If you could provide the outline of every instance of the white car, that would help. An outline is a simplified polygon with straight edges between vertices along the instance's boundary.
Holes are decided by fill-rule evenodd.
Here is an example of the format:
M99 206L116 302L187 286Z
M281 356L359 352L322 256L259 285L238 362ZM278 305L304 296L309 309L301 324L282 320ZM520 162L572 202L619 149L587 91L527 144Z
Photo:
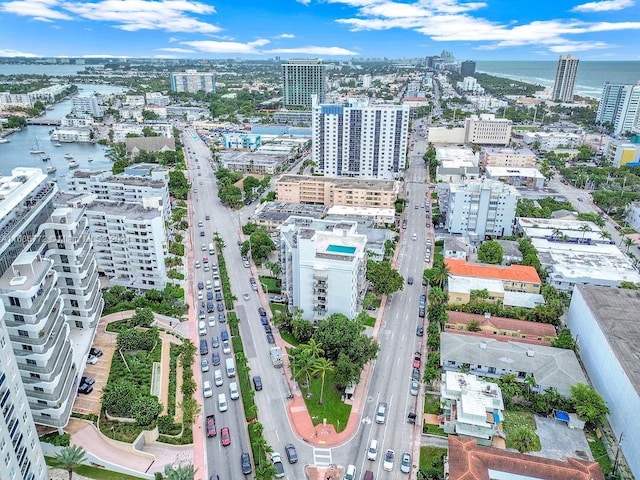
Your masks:
M372 439L370 443L369 447L367 451L367 459L373 461L377 460L378 448L378 442L376 439Z
M201 266L200 261L196 261L195 264L195 268L200 268Z
M391 471L393 470L394 462L394 457L395 455L393 450L389 449L385 452L383 464L383 469L386 471Z
M89 355L88 360L87 358L87 363L90 364L94 365L98 363L98 357L97 357L93 355Z
M197 299L198 297L198 300L203 300L203 293L204 292L200 291L198 293Z
M410 453L406 452L404 452L402 456L400 467L401 472L406 474L410 473L411 467L411 457Z
M208 319L208 325L211 326L215 326L216 324L215 316L209 316Z
M348 465L348 466L345 472L344 479L345 480L355 480L356 478L356 467L353 465Z
M250 300L250 296L249 293L245 292L244 294L243 292L243 299L246 301Z
M222 350L224 354L230 354L231 352L230 345L228 340L224 340L222 343Z

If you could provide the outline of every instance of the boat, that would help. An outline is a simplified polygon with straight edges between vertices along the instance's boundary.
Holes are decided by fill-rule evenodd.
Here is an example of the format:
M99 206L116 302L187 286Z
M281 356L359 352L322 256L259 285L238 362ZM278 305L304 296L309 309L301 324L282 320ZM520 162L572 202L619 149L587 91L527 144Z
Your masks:
M73 157L70 153L66 153L64 156L65 159L72 159Z
M94 161L93 157L88 157L88 162L93 162Z
M8 143L11 141L8 139L4 138L0 138L0 144Z
M79 164L77 161L73 160L69 162L68 163L68 167L71 169L76 168L80 165Z
M54 144L54 147L60 147L62 146L61 143L57 142Z
M43 151L39 145L39 143L37 137L35 139L35 146L30 151L31 154L43 154L45 153L44 149Z
M47 167L46 170L48 174L52 174L56 172L57 171L57 167L51 165Z
M48 156L44 156L46 157L42 157L42 161L45 162L49 161L50 160L52 159Z

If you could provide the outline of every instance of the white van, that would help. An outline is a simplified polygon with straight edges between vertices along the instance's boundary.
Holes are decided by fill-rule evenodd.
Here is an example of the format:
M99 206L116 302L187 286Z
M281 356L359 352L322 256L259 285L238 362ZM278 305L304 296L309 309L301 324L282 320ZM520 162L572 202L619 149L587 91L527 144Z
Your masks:
M228 377L235 377L236 374L234 360L231 358L227 358L226 361L226 372Z
M353 465L348 465L348 466L345 472L344 479L345 480L355 480L356 476L356 467Z
M378 446L378 442L376 439L372 439L370 443L369 447L367 451L367 459L373 461L377 460Z
M218 393L218 408L220 412L222 412L227 411L228 407L226 396L224 393L220 393L219 395Z
M205 398L208 398L213 396L213 392L212 390L211 383L208 381L204 381L203 386L203 394Z
M221 285L219 280L214 280L214 291L218 292L221 291Z
M214 373L214 381L216 386L222 386L223 384L223 377L221 369L216 369Z
M200 320L198 324L198 328L199 334L200 336L204 336L207 334L207 330L205 321L201 320Z
M239 393L238 386L236 382L232 382L229 384L230 394L230 398L233 400L237 400L239 397Z

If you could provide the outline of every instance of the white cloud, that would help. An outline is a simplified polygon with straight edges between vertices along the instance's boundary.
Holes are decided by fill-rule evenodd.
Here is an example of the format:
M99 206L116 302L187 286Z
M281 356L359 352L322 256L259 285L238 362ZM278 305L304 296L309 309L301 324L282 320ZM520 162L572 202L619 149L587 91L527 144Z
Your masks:
M615 11L624 9L630 7L634 5L634 0L605 0L599 1L590 2L575 6L571 11L584 12L594 12Z
M284 54L299 54L320 55L333 56L356 55L360 53L339 47L305 46L307 47L287 48L281 48L266 50L263 53Z
M168 42L171 43L179 41L180 39L179 37L175 37L171 36L173 37L169 37Z
M73 18L65 13L55 9L60 3L56 0L16 0L0 4L0 10L5 12L23 16L31 17L35 20L40 21L49 22L57 20L70 20Z
M102 54L85 54L87 55L82 55L81 58L99 58L97 59L103 58L124 59L128 58L132 58L131 56L123 55Z
M296 0L296 1L305 5L309 5L311 1L312 0Z
M0 49L0 57L38 57L42 55L39 55L28 52L24 52L16 50L10 49Z
M164 48L159 48L156 50L160 51L176 53L195 53L195 51L194 50L176 47L166 47Z
M284 33L280 35L279 34L278 38L288 39L292 39L296 37L295 36L294 34Z
M184 45L187 45L201 52L223 54L258 54L262 53L255 47L260 47L269 43L269 40L265 39L259 39L252 42L244 43L239 42L217 41L210 40L192 41L180 42Z
M549 47L549 50L554 53L563 54L584 51L589 51L597 49L608 48L609 46L606 42L592 41L585 41L583 42L568 42L564 44L554 45Z

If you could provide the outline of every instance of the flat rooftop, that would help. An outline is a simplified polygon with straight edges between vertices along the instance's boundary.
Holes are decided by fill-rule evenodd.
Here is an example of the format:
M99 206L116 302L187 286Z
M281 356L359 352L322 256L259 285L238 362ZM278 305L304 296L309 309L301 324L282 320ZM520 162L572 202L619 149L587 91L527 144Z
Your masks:
M458 166L471 166L478 167L478 155L473 152L470 148L444 147L436 147L436 156L442 167L447 168L452 168Z
M515 155L524 156L531 156L536 157L533 151L527 148L516 149L504 147L486 147L481 150L490 155L495 154L517 156Z
M97 202L92 202L86 206L87 215L92 216L98 214L122 216L129 219L140 220L146 220L153 219L162 215L162 214L158 209L150 208L145 208L139 205L123 203Z
M276 183L329 183L333 185L337 188L348 188L378 191L382 190L389 191L394 191L398 189L399 185L397 181L387 180L348 178L342 178L318 176L296 175L289 175L285 174L278 179Z
M42 278L46 271L52 268L52 260L41 258L38 252L22 252L16 259L10 268L7 269L0 279L0 292L6 293L23 291L27 291L34 287Z
M328 209L327 213L330 215L359 216L378 216L395 217L395 209L389 208L360 207L354 206L334 205Z
M540 179L545 178L538 169L534 168L514 167L487 166L486 169L487 174L492 177L516 177L535 178Z
M640 312L640 291L589 285L576 285L592 313L609 345L635 389L640 395L640 358L638 354L638 345L640 345L640 323L637 317L637 312Z

